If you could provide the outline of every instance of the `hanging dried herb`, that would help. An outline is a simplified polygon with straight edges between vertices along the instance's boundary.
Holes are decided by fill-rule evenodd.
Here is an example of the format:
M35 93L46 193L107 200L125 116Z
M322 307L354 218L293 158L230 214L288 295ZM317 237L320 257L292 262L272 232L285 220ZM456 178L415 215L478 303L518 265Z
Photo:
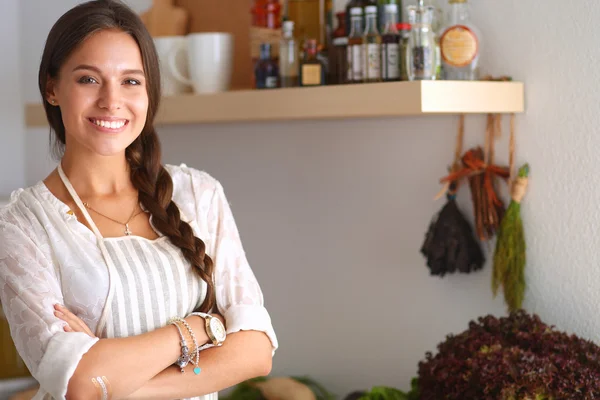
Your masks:
M420 252L427 257L427 264L431 275L443 276L448 273L462 272L467 273L482 269L485 262L485 258L479 244L469 223L457 206L454 193L450 192L447 196L447 202L431 223Z
M433 218L430 224L420 251L427 259L427 264L431 275L442 277L448 273L462 272L467 273L481 269L485 262L483 253L470 225L458 207L455 199L459 183L457 179L453 181L447 181L444 189L438 197L441 197L445 192L447 202L437 215ZM464 115L460 115L459 126L456 142L455 157L452 171L460 170L460 161L464 131Z
M494 165L494 143L501 130L499 116L489 115L486 131L486 140L485 151L479 146L466 152L462 158L463 168L443 178L440 182L453 182L467 177L471 192L477 234L480 240L485 241L493 237L497 230L505 211L504 204L496 192L495 181L499 178L507 180L510 174L509 168Z
M518 310L522 307L525 290L525 277L524 272L526 260L526 246L523 227L520 212L520 204L525 193L528 181L529 166L526 164L519 169L519 175L512 185L511 196L512 200L502 221L498 233L493 262L492 289L495 297L499 288L503 288L505 301L510 312Z

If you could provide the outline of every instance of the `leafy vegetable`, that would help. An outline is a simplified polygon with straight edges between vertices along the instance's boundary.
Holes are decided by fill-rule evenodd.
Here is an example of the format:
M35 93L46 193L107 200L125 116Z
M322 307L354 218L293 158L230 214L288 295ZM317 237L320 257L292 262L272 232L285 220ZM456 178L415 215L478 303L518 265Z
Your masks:
M600 348L592 342L558 331L542 322L537 315L529 315L521 309L504 318L497 318L490 315L471 322L468 330L458 335L448 335L446 340L438 345L438 353L435 357L430 353L426 353L426 359L419 364L418 388L421 400L588 400L600 398Z

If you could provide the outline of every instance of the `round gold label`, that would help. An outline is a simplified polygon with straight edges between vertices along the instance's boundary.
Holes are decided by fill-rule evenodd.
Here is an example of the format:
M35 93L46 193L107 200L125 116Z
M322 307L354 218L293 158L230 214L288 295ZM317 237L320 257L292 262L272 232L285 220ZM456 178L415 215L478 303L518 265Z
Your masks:
M477 37L472 30L465 26L461 25L456 25L447 29L440 38L440 48L443 61L452 66L459 67L466 66L472 62L478 54L479 46Z

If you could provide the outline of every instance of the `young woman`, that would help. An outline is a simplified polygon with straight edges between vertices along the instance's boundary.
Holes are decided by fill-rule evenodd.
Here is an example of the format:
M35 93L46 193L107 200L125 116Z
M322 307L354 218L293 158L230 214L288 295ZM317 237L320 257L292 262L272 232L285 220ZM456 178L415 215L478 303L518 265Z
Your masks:
M220 183L206 173L184 166L161 166L160 146L153 124L160 100L160 81L158 61L152 38L136 14L116 0L97 0L78 5L60 18L49 33L39 71L39 86L47 115L61 158L55 171L34 186L13 192L9 205L0 210L0 298L17 349L41 388L35 398L77 399L136 398L174 399L204 396L208 400L216 399L216 392L250 378L269 374L277 341L260 287L247 261L233 217Z

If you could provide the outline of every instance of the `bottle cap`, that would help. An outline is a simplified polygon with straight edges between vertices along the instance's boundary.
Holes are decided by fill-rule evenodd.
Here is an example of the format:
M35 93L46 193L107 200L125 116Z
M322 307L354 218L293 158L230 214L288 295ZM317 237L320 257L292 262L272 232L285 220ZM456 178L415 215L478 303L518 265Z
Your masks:
M408 23L398 23L396 26L396 27L399 31L404 30L411 30L411 25Z
M361 7L352 7L350 11L351 16L361 16L363 13L363 11Z
M365 8L365 12L368 13L377 13L377 6L373 5L369 6L366 6Z
M391 4L386 4L384 7L385 12L388 13L397 13L398 11L398 5L393 3L389 3Z
M282 29L285 31L293 31L294 27L294 21L288 20L287 20L283 22L283 24Z

